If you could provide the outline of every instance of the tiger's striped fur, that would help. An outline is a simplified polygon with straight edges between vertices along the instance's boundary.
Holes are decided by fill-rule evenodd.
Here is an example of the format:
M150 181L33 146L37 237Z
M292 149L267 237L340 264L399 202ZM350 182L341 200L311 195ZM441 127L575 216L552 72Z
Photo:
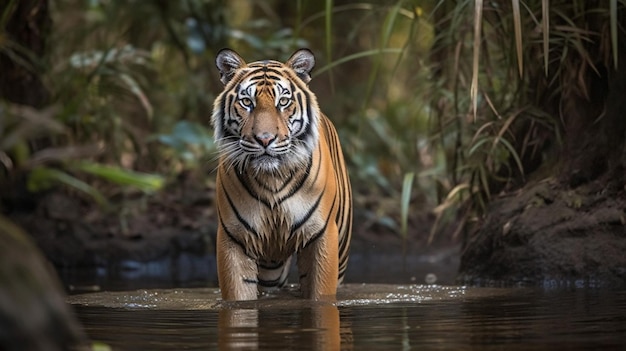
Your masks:
M218 55L216 61L225 90L215 99L212 121L220 157L217 173L217 199L218 219L217 254L218 276L222 297L226 300L248 300L257 298L258 289L279 287L285 284L292 256L296 253L302 293L305 298L317 299L335 296L337 286L343 279L347 264L352 222L352 208L351 189L338 136L330 120L321 112L314 94L309 90L310 72L315 64L313 54L305 48L295 52L286 63L271 60L246 63L235 51L224 49Z

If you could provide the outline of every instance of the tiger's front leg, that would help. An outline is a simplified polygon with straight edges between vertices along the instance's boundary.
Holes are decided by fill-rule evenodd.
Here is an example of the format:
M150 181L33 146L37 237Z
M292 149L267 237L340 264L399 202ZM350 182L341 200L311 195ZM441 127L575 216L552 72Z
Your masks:
M298 254L298 267L300 278L300 282L302 293L304 298L319 300L329 298L335 298L338 282L338 230L335 222L330 222L327 226L326 230L323 234L309 242Z
M219 284L221 291L222 298L227 301L240 300L252 300L257 299L257 282L258 268L257 263L244 252L242 247L231 239L220 225L217 235L217 247L216 251L218 274Z

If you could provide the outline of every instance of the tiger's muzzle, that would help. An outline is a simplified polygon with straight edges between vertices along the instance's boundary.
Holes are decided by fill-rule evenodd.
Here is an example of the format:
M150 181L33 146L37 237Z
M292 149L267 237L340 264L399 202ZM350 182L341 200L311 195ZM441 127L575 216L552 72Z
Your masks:
M244 136L239 142L241 149L245 152L248 157L250 166L256 171L263 171L272 172L278 170L283 163L284 156L289 152L291 143L287 135L280 138L273 134L265 132L250 136Z

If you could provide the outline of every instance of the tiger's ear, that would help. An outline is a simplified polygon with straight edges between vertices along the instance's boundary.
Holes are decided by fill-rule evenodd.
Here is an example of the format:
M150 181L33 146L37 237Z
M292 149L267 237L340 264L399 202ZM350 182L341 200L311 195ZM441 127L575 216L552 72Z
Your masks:
M221 82L225 85L232 79L236 70L246 65L245 61L234 51L229 49L223 49L218 52L216 59L216 65L220 72L221 77L220 78Z
M301 78L306 84L312 79L310 74L315 65L315 61L314 54L308 49L300 49L291 56L286 63L286 65L294 70L300 79Z

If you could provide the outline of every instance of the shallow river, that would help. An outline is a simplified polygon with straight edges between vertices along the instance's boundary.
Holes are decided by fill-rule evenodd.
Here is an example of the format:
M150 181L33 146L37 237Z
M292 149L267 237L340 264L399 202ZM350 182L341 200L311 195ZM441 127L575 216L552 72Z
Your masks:
M615 350L626 349L626 291L583 289L470 288L433 285L348 284L340 288L335 302L312 302L297 298L295 290L287 290L253 302L221 303L217 289L201 288L122 291L79 294L68 297L92 339L108 344L114 350L390 350Z

